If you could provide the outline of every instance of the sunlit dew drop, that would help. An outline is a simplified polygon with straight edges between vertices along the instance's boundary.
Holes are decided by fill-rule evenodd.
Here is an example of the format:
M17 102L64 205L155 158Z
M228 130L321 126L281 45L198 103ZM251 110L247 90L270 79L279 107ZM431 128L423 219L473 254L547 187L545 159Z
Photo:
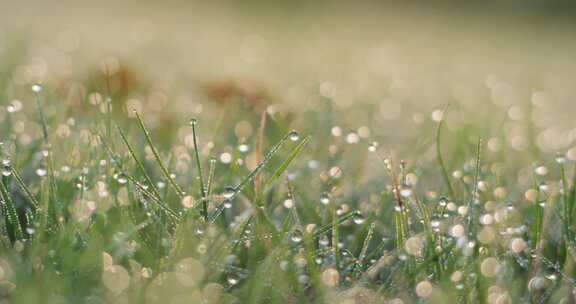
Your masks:
M129 181L128 180L127 176L123 173L118 173L115 177L116 181L121 184L125 184Z
M379 145L379 143L375 141L371 142L368 148L368 151L373 152L377 151L377 149Z
M12 174L11 171L11 161L7 159L6 159L2 161L2 170L1 172L3 176L9 176Z
M284 207L288 209L292 208L294 205L294 203L292 199L286 199L283 203Z
M235 193L235 191L234 187L229 186L225 186L227 187L224 187L222 195L223 195L223 197L228 199L229 198L233 197Z
M197 120L196 118L192 118L189 120L189 124L192 126L195 126L197 124Z
M360 225L364 223L365 221L365 217L359 212L358 212L354 214L353 218L353 222L356 224Z
M327 236L325 235L324 235L319 238L319 245L324 246L328 246L329 244L329 240Z
M536 168L534 169L536 170L534 170L536 174L543 176L543 175L547 175L548 173L548 168L544 166L540 166Z
M232 159L232 154L228 153L229 152L225 152L220 155L220 161L225 164L227 164L231 163Z
M563 156L557 156L555 159L555 160L558 164L562 164L566 163L567 159Z
M43 168L39 168L37 169L36 170L36 174L41 177L42 177L46 176L47 172L47 170Z
M400 191L400 195L403 197L410 197L412 194L412 189L411 189L407 187L403 187Z
M358 134L354 132L350 132L346 137L346 142L350 144L357 144L359 142L360 138Z
M442 207L446 206L448 202L448 198L443 196L444 197L440 197L439 202L438 202L441 207Z
M298 141L300 137L299 133L297 131L293 130L289 133L289 139L292 141Z
M540 182L538 186L541 191L547 191L548 189L548 184L547 186L546 182Z
M330 203L330 199L328 193L324 192L321 197L320 200L320 202L324 205L328 205Z
M227 277L227 281L231 286L238 284L239 280L239 278L236 274L230 273L229 273Z
M303 238L303 234L301 230L299 229L294 229L291 233L290 238L293 242L297 243L301 242Z
M14 113L20 111L22 108L22 103L18 100L13 100L10 104L6 106L6 110L10 113Z
M548 274L550 275L546 275L546 278L549 280L554 281L558 279L558 276L555 274Z
M32 83L31 89L33 92L38 93L42 91L43 90L43 86L42 85L38 83L34 83L33 85Z
M249 146L245 144L242 144L238 146L238 150L241 152L243 152L243 153L248 151L249 150Z

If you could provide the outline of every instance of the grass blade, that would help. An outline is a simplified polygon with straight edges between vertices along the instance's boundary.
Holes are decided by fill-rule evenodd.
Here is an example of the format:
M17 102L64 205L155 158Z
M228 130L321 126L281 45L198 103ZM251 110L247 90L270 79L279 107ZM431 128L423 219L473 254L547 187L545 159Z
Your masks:
M136 115L139 125L143 132L145 136L146 140L152 151L154 156L164 175L176 192L180 199L184 198L184 192L173 179L168 171L162 162L156 149L153 144L151 136L144 123L137 111L133 111Z

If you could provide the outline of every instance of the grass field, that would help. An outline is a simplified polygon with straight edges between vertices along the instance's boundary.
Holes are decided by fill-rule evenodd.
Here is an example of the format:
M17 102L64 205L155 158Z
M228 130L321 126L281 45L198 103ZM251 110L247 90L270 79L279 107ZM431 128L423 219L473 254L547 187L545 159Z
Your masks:
M182 17L163 28L151 22L135 21L130 41L123 44L124 25L115 17L113 29L81 34L99 26L88 16L83 30L62 30L57 15L45 17L47 29L7 28L0 32L0 303L495 303L576 303L576 225L575 221L576 181L575 69L573 31L561 22L510 22L494 16L492 25L477 16L441 17L407 11L379 21L349 17L315 17L313 11L302 15L301 23L316 26L305 32L289 20L278 21L256 33L269 19L210 21L215 15L200 17L186 26ZM471 17L471 28L459 29ZM195 36L184 36L189 25ZM413 25L406 17L418 19Z

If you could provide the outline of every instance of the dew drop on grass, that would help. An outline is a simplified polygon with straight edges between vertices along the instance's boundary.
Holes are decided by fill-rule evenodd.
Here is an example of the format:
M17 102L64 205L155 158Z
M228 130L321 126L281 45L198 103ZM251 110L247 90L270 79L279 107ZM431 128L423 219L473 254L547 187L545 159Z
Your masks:
M225 186L227 187L224 187L222 195L225 197L223 198L231 198L235 193L235 188L230 186Z
M368 151L372 152L376 152L379 145L379 143L375 141L374 141L372 142L371 142L368 148Z
M303 238L303 234L301 230L299 229L294 229L291 233L290 237L293 242L297 243L301 242Z
M289 139L292 141L298 141L300 137L299 133L296 131L294 130L289 133Z
M227 281L231 286L235 285L239 282L239 278L236 274L230 273L227 277Z
M322 235L319 240L319 245L324 246L328 246L329 244L329 240L327 236L326 235Z
M328 193L324 192L323 194L322 192L322 195L320 199L320 202L324 205L328 205L330 203L330 199Z
M246 153L244 152L248 152L249 148L249 146L245 144L242 144L238 146L238 150L241 152Z
M38 93L42 91L43 90L43 86L42 85L38 83L34 83L33 85L32 83L31 89L33 92Z
M442 207L446 206L448 202L448 198L443 196L444 197L440 197L439 201L439 205Z
M36 170L36 174L41 177L42 177L46 176L47 172L48 171L44 168L39 168L37 169Z
M189 123L191 126L195 126L197 123L197 119L195 118L191 118L189 122Z
M129 181L128 180L127 176L123 173L118 173L115 177L116 181L121 184L125 184Z
M365 217L359 212L358 212L354 214L353 218L353 222L356 224L360 225L364 223L365 221Z
M565 157L561 156L557 156L555 159L555 161L559 164L563 164L567 162L565 161L567 161Z
M403 187L400 191L400 195L403 197L410 197L412 194L412 189L407 187Z
M9 176L12 174L11 171L11 161L8 159L4 159L2 162L2 175L5 176Z

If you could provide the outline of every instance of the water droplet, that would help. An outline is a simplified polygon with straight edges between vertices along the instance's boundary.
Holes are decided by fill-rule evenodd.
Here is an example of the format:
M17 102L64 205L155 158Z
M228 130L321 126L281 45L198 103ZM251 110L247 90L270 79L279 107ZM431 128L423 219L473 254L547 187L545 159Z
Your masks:
M230 186L225 186L227 187L224 187L222 195L227 199L233 197L235 193L235 188Z
M365 217L359 212L358 212L354 214L353 219L354 223L360 225L364 223L365 221Z
M548 184L547 186L546 182L540 182L538 186L541 191L547 191L548 189Z
M196 118L191 118L189 122L189 123L191 126L195 126L197 123L198 122Z
M42 91L43 90L43 86L42 85L38 83L34 83L33 85L32 83L31 89L33 92L38 93Z
M8 159L4 159L2 162L2 175L5 176L9 176L12 174L11 171L11 161Z
M243 152L243 153L248 151L249 150L249 146L245 144L242 144L238 146L238 150L241 152Z
M449 201L447 197L441 196L443 197L440 197L439 201L439 205L442 207L446 206L448 202Z
M116 179L118 183L122 184L126 184L128 181L128 180L127 176L123 173L121 173L123 172L119 173L115 176L115 180Z
M21 110L23 105L21 104L23 103L18 100L13 100L10 104L6 106L6 110L10 113L12 113L17 112Z
M39 168L37 169L36 170L36 174L41 177L42 177L46 176L47 172L47 170L43 168Z
M301 242L303 238L303 234L301 230L299 229L295 229L291 232L291 236L290 237L293 242L297 243Z
M329 240L327 236L325 235L324 235L320 237L319 241L319 245L324 246L328 246L329 244Z
M227 282L231 285L236 285L239 281L239 277L236 275L232 273L229 273L227 277Z
M565 157L561 156L557 156L555 159L555 161L559 164L563 164L567 162L565 161L567 161Z
M374 141L369 145L368 150L368 151L373 152L377 151L377 149L379 145L379 143L375 141Z
M294 130L289 133L289 138L291 141L295 141L299 140L300 136L298 132Z
M324 192L323 194L322 192L322 195L320 199L320 202L324 205L328 205L330 202L330 198L328 193Z
M403 197L410 197L412 194L412 189L407 187L405 187L400 190L400 195Z

